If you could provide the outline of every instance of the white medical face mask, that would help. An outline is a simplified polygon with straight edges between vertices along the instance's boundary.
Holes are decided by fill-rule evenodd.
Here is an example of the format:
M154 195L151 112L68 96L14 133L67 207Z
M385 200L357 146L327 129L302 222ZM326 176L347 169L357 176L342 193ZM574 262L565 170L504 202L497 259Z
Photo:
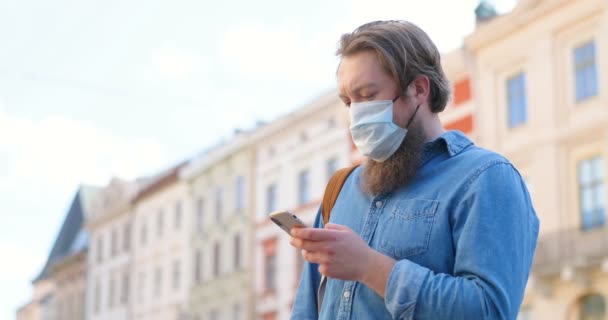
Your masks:
M393 122L393 114L394 102L398 97L393 100L382 100L353 103L350 106L350 118L351 122L350 131L355 144L362 154L378 162L384 162L395 153L403 141L408 131L400 127Z

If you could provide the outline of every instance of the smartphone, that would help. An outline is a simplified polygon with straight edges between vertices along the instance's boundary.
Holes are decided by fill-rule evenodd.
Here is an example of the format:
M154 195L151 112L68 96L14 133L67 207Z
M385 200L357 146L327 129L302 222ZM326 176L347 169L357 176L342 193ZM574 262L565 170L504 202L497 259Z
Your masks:
M277 225L284 230L291 236L290 230L295 227L306 227L306 225L294 214L286 210L279 210L269 214L270 219Z

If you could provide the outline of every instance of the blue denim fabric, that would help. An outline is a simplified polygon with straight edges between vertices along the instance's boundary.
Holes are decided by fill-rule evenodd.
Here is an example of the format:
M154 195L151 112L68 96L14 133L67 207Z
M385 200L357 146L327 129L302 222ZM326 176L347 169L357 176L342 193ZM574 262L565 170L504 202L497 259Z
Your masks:
M390 194L373 197L363 193L359 187L362 168L357 168L346 181L332 212L330 222L347 226L356 232L374 249L397 260L388 280L384 299L362 283L332 279L328 280L321 312L317 313L317 294L320 278L317 265L305 262L291 318L298 319L515 319L522 301L538 237L539 223L526 187L518 171L504 157L476 146L459 131L450 131L425 145L422 164L415 179L408 185ZM314 225L319 228L324 227L319 213Z

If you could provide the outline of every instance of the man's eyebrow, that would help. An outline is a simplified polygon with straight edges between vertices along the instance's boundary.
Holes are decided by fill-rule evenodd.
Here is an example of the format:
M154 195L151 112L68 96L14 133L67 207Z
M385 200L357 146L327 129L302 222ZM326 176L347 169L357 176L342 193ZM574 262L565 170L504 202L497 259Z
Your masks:
M378 87L375 83L371 82L372 83L367 83L360 85L356 86L352 91L354 93L359 93L365 89L375 89Z
M361 93L359 92L365 89L375 89L378 87L375 83L371 82L372 83L367 83L359 85L358 85L351 91L354 93ZM341 93L339 96L339 97L344 99L348 98L348 97Z

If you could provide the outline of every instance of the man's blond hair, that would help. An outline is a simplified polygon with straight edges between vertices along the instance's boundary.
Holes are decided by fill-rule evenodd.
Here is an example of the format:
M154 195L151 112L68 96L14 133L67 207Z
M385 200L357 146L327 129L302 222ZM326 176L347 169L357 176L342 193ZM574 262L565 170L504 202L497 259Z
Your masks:
M364 50L374 50L385 70L390 74L397 83L401 93L405 93L408 85L416 76L421 75L428 77L430 84L429 104L431 111L436 113L444 110L450 95L450 84L441 66L441 56L436 46L425 32L414 24L406 21L375 21L360 26L351 33L342 35L336 55L343 57L351 55Z

